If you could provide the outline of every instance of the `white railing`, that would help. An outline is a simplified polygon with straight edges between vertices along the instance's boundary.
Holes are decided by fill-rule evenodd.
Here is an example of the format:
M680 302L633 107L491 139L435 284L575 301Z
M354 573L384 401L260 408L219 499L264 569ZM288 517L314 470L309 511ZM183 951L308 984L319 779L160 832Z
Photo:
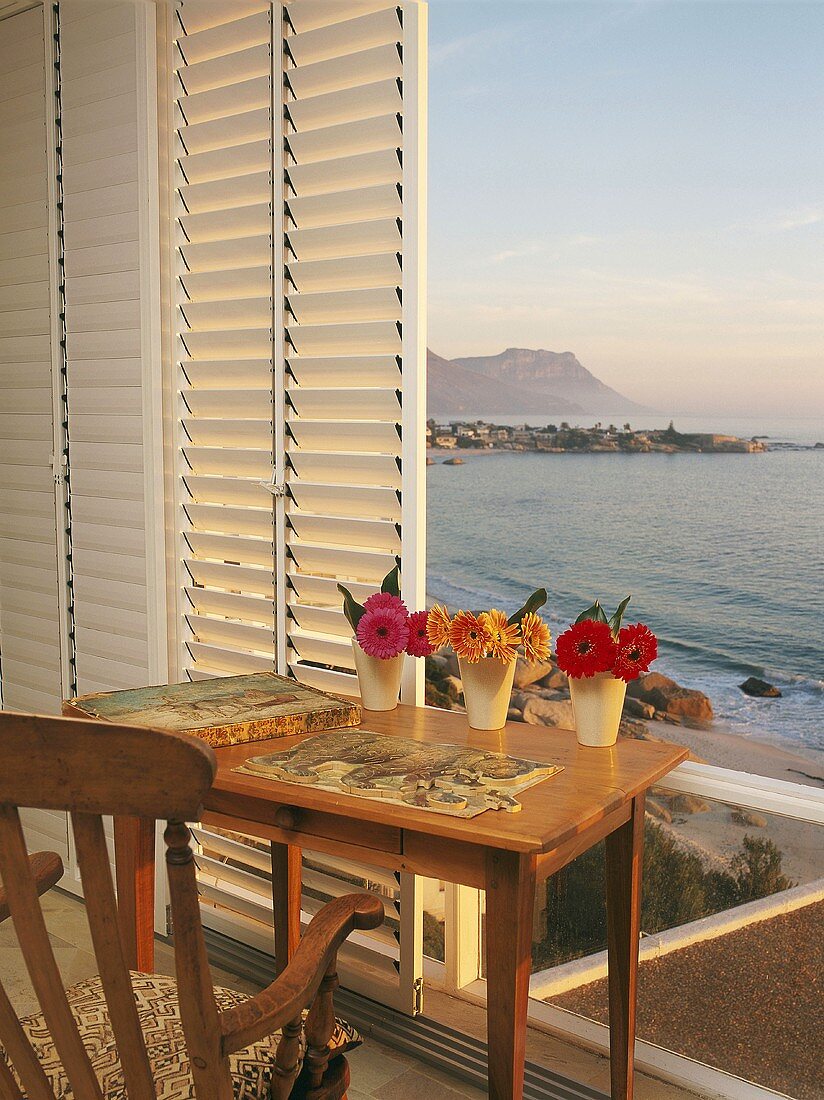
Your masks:
M689 761L676 767L658 786L667 790L696 796L805 823L824 826L824 789ZM443 964L427 959L425 971L428 982L476 1004L486 1005L486 981L481 976L480 912L482 903L479 890L446 884L445 926L445 959ZM636 1043L636 1068L718 1100L774 1100L784 1095L640 1039ZM538 988L530 992L529 1011L530 1025L606 1055L609 1050L609 1027L537 999Z

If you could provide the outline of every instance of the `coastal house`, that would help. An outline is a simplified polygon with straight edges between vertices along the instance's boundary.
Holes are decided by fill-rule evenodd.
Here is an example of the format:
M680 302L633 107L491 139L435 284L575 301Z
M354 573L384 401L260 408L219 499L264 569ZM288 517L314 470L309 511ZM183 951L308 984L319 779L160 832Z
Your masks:
M71 697L173 684L210 685L227 677L272 672L328 694L358 696L355 658L337 584L365 599L398 564L409 607L426 607L426 444L453 450L463 441L513 450L555 450L559 433L498 425L426 423L427 8L417 0L1 0L0 5L0 702L5 715L57 716ZM508 1009L489 998L487 899L476 873L471 886L420 873L398 830L375 822L373 811L343 819L283 805L257 830L216 810L192 823L192 862L173 825L171 876L192 872L185 928L202 923L212 974L201 957L178 960L178 978L192 972L227 988L223 1008L237 1022L240 998L267 988L280 961L271 930L285 903L273 887L280 855L304 922L354 890L366 898L339 953L337 1011L367 1036L348 1056L355 1097L435 1096L602 1100L610 1089L601 847L578 855L561 876L540 879L531 920L532 974L518 977L530 1024L509 1052L515 1089L489 1084L487 1023ZM812 981L822 891L820 790L749 771L688 761L651 795L646 826L654 886L676 881L690 904L659 907L644 925L635 1094L639 1099L811 1097L817 1006L794 992ZM0 1042L19 1071L13 1014L24 1018L51 1004L44 1033L67 1034L57 980L95 992L97 1019L109 1024L93 951L107 958L117 986L128 934L148 937L165 976L186 933L164 867L151 879L155 899L118 933L108 870L113 839L110 804L99 828L95 879L82 878L83 817L103 812L88 791L130 793L129 828L152 817L140 799L164 741L149 738L150 753L130 757L135 782L115 788L116 754L85 757L82 769L39 753L54 789L21 815L29 851L53 853L34 865L57 970L23 962L39 927L31 892L14 894L27 866L3 829L5 879L0 889L0 980L14 1011L0 999ZM462 701L457 667L426 684L424 662L407 661L401 698L429 717ZM781 848L786 874L765 842L735 878L715 858L755 834ZM172 802L205 757L192 749L156 781ZM533 715L559 701L559 688L535 683L516 688ZM333 976L319 951L313 976L326 1026ZM60 1096L70 1092L44 1035L38 1050ZM675 716L637 700L636 713L665 715L646 744L675 728ZM327 1036L311 1044L305 1065L328 1070ZM154 843L144 830L126 844L150 867ZM0 1097L22 1095L0 1053ZM132 999L120 996L118 1025L134 1026ZM26 1095L49 1095L30 1061ZM614 782L603 814L613 822L623 790ZM706 988L725 1000L707 1029ZM120 877L117 900L125 912L135 882ZM809 1028L806 1046L785 1038L798 1023ZM712 448L736 450L741 441L712 435ZM17 778L37 790L20 751ZM730 1022L751 1043L725 1044ZM81 824L66 816L69 786ZM632 445L656 445L636 432Z

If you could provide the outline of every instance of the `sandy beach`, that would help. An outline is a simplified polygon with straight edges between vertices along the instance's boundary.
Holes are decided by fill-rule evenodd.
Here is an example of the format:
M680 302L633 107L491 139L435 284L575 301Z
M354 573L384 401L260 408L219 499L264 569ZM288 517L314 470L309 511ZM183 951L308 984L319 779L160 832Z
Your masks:
M824 787L824 756L817 761L812 753L805 754L732 732L717 722L707 729L696 729L664 722L646 722L654 736L688 747L696 758L716 766L753 773L786 781Z
M824 877L824 831L820 826L753 811L738 814L736 806L694 798L673 803L671 799L660 800L654 790L651 796L653 803L662 804L672 819L658 822L676 837L682 845L700 856L705 865L724 868L740 849L744 836L769 837L783 854L782 869L795 883L806 883ZM824 768L807 756L730 732L719 725L701 730L655 721L645 723L655 737L688 747L697 759L716 766L820 788L824 787Z

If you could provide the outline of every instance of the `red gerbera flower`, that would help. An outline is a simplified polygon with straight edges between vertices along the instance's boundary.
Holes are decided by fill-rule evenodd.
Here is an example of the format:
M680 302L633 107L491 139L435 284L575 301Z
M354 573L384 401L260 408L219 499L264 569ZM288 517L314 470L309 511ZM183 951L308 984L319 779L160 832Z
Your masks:
M401 611L395 607L379 607L373 610L366 611L359 621L356 632L357 641L363 651L370 656L383 660L394 658L405 651L409 638L408 616L405 611Z
M392 608L406 613L407 609L405 603L397 596L390 593L378 592L369 596L364 602L364 608L368 611L372 611L381 608Z
M419 611L411 614L408 619L409 631L409 640L405 652L414 657L425 657L431 655L435 650L430 643L427 634L427 625L428 615L426 611Z
M556 657L559 668L569 676L576 679L593 676L598 673L611 671L616 654L616 645L609 627L606 623L594 620L584 620L575 624L557 638L556 647Z
M638 623L626 627L620 631L613 671L616 678L622 679L628 682L637 679L640 674L648 671L650 665L657 657L657 638L644 624Z

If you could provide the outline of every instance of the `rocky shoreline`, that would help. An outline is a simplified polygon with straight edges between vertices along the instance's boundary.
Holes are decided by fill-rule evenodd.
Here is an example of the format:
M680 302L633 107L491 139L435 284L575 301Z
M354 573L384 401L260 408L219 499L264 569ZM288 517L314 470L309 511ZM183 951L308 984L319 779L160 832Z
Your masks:
M576 453L621 453L626 454L673 453L762 453L771 448L761 437L746 438L712 433L684 433L677 431L672 423L665 429L634 429L627 423L621 427L611 424L606 427L599 423L590 428L582 428L565 422L538 427L504 425L480 421L452 421L445 425L430 419L427 424L427 447L439 451L459 450L534 451L553 454Z
M619 737L673 742L688 748L692 760L736 771L824 788L824 761L732 732L715 721L711 701L704 693L683 686L659 673L651 672L629 685L619 732ZM795 882L808 882L821 876L820 843L814 824L757 813L735 805L710 801L696 796L655 789L647 802L647 813L686 850L698 856L707 869L728 869L748 834L771 839L782 855L784 869ZM518 658L508 719L551 729L574 729L574 721L567 677L551 660L531 666ZM464 710L462 688L456 657L448 651L426 658L426 704L454 710Z
M646 722L651 721L706 729L713 720L713 710L709 698L701 692L681 686L675 681L659 673L651 672L628 685L620 733L625 736L648 740L655 739ZM571 729L574 725L568 678L551 660L530 664L518 657L508 717L513 721L521 721L534 725ZM463 692L457 660L452 653L438 653L426 659L426 704L451 709L463 709Z

